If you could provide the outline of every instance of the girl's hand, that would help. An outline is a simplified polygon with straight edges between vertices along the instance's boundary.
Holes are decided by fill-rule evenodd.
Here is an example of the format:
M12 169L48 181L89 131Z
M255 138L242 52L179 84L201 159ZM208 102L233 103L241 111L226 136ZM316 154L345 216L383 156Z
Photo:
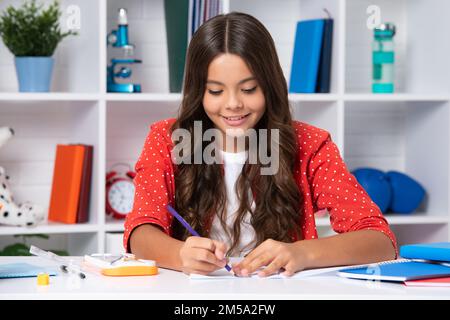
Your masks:
M187 274L195 273L205 275L224 267L226 263L225 254L227 250L226 246L224 243L206 238L193 236L187 238L180 250L180 256L182 263L182 271Z
M265 277L277 273L282 269L284 269L283 275L287 276L291 276L296 272L305 269L307 265L307 255L300 242L290 243L286 243L268 239L262 243L245 257L242 261L237 264L233 265L233 271L240 276L248 276L257 270L264 266L268 266L263 270L258 272L258 276Z

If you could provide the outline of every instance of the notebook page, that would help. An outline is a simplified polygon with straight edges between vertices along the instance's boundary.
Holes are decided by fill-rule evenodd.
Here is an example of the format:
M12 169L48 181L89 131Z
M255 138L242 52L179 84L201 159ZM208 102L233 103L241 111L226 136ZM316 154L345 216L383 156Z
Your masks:
M266 277L262 278L257 275L257 271L248 277L237 277L233 275L225 269L220 269L214 272L207 275L193 274L189 275L190 279L199 280L209 280L232 279L237 279L241 278L243 279L247 278L270 279L300 279L305 278L311 276L319 276L317 275L326 276L335 276L336 271L349 267L347 266L338 266L340 267L335 267L319 268L301 271L296 273L290 277L285 276L281 274L276 274ZM231 258L229 264L236 263L244 258Z

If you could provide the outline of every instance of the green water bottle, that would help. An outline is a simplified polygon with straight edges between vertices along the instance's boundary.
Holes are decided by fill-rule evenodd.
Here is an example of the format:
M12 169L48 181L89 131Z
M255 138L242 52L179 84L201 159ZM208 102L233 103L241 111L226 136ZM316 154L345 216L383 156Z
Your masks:
M394 43L393 39L396 29L392 23L384 23L386 24L381 24L376 28L374 28L374 38L372 46L373 71L372 74L372 93L394 93L394 64L395 60Z

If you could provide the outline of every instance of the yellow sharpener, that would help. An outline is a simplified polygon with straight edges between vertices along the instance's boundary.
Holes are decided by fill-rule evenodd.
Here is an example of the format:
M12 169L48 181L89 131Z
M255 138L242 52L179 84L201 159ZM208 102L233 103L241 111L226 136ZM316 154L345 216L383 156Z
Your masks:
M39 273L37 276L37 284L42 286L47 285L49 285L49 274L45 273Z

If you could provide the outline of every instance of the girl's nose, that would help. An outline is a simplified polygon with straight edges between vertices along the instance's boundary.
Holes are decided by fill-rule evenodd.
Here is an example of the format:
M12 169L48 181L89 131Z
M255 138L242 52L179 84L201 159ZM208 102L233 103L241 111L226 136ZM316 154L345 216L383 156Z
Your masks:
M229 97L227 105L228 110L229 109L237 109L242 108L243 104L242 103L238 97L237 95L233 94L232 93Z

